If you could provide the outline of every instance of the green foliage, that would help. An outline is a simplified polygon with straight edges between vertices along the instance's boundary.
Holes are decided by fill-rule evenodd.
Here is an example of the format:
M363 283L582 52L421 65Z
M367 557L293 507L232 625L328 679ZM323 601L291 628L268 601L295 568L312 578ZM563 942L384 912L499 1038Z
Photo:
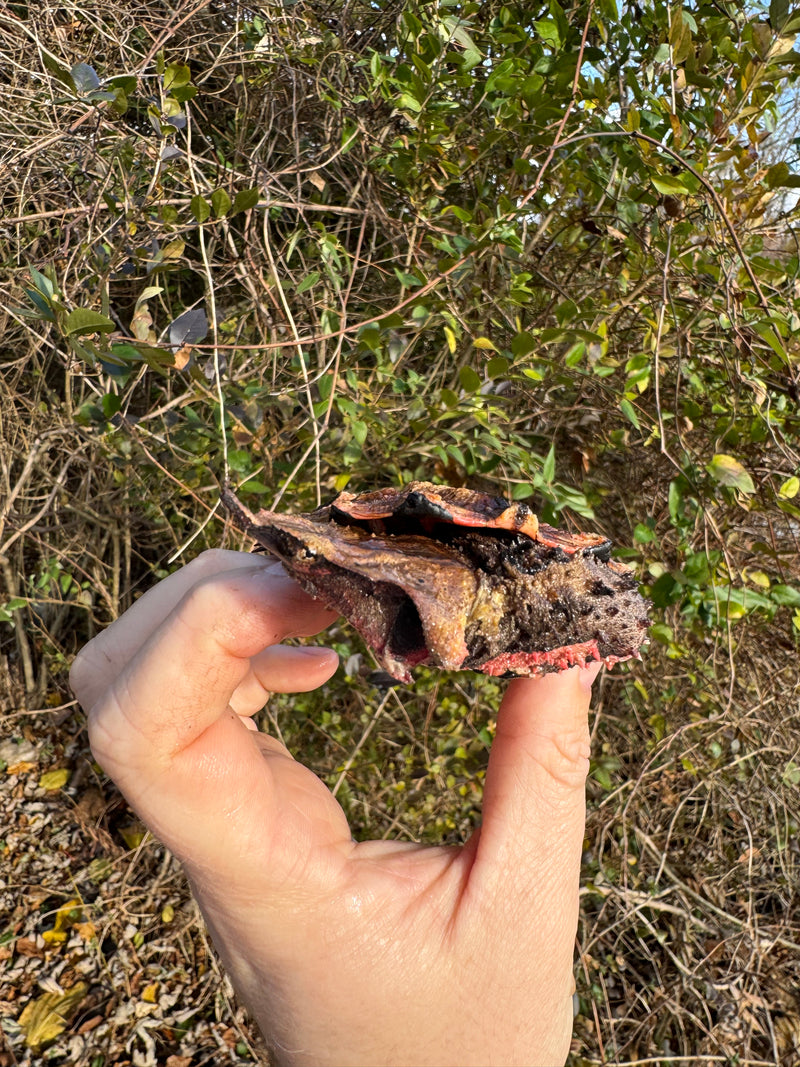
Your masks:
M120 70L44 60L56 83L97 104L113 104L107 135L94 151L106 170L103 236L88 235L75 286L44 259L28 263L27 316L53 332L96 388L78 415L118 453L128 432L116 416L133 401L145 412L178 387L186 398L158 430L174 446L167 466L188 487L225 473L221 435L232 437L227 469L255 488L288 490L300 507L322 492L422 476L500 485L556 522L566 508L591 523L599 513L623 543L631 539L609 471L618 464L651 472L653 493L632 518L652 532L628 554L651 577L656 607L679 609L678 623L712 627L786 606L747 582L746 565L780 588L795 588L774 554L753 567L745 552L729 550L718 560L696 541L714 514L712 539L721 545L745 514L796 518L798 335L795 250L766 253L766 238L789 231L798 176L770 147L783 102L800 69L794 42L800 16L781 3L767 13L710 6L618 10L612 3L565 9L555 2L537 12L518 6L408 4L392 25L373 11L374 31L340 36L312 11L292 25L249 14L237 24L241 73L222 96L212 90L215 65L200 55L156 56L149 87ZM198 303L216 320L210 339L175 328ZM298 98L288 76L293 62L315 73ZM131 132L129 112L146 117L149 131ZM250 263L247 273L227 271L226 261ZM293 123L276 122L291 98ZM157 374L142 395L144 367ZM708 565L691 572L698 550Z

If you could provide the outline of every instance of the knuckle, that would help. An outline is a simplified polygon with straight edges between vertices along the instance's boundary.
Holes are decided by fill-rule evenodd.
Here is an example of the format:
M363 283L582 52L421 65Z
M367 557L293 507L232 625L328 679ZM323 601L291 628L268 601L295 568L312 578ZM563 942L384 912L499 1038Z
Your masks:
M212 575L195 584L182 600L177 610L176 619L191 635L195 646L206 648L211 652L221 651L252 655L260 648L281 638L281 625L271 601L252 581L239 574ZM209 670L214 669L211 661Z
M205 550L187 564L187 568L196 576L198 580L215 575L228 568L231 553L227 550L215 548Z
M537 761L549 779L556 788L578 789L583 790L589 770L590 744L588 731L575 732L574 731L555 735L538 747L537 754Z
M74 659L69 672L69 684L72 691L81 705L88 711L91 703L91 695L94 683L97 675L95 649L96 638L82 648Z

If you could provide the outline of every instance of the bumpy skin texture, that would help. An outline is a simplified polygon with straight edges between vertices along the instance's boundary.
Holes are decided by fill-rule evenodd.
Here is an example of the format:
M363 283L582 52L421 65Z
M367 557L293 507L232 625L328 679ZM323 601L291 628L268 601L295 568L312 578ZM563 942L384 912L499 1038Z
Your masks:
M545 525L524 505L464 489L413 482L406 487L356 495L342 492L331 505L305 515L285 515L263 510L253 515L226 489L221 498L236 524L282 561L287 571L312 595L347 618L373 650L382 666L400 681L411 681L411 668L422 663L449 669L472 669L495 675L537 675L599 660L609 665L638 655L648 631L647 607L628 568L610 559L611 542L597 534L570 534Z

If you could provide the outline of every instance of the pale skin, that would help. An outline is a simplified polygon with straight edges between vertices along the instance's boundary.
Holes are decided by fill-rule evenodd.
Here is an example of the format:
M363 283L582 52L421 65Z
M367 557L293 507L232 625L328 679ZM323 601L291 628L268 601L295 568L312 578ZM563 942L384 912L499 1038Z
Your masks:
M273 738L256 731L251 718L274 692L304 692L320 686L337 670L333 650L280 645L286 637L316 635L335 618L266 560L239 552L206 552L153 589L81 651L72 668L71 685L88 715L92 752L143 820L183 863L224 965L267 1040L274 1064L349 1067L357 1065L548 1065L564 1063L572 1030L573 963L589 746L587 715L595 667L509 683L499 712L485 785L482 826L463 847L426 847L391 841L353 842L343 811L325 785Z

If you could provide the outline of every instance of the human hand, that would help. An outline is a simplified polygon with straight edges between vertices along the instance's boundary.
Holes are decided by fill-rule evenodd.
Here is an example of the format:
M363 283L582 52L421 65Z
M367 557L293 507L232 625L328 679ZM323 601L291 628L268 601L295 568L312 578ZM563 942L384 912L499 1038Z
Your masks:
M573 958L589 744L587 708L596 667L510 682L500 710L485 784L482 826L463 847L423 847L405 843L352 841L344 813L326 786L275 739L254 731L250 717L263 706L269 692L304 692L323 684L337 668L332 650L291 648L277 643L289 636L315 634L335 618L265 560L244 554L213 550L162 582L81 651L72 668L71 685L87 713L93 753L141 817L183 863L228 974L264 1033L277 1065L499 1064L552 1065L565 1061L572 1028Z

